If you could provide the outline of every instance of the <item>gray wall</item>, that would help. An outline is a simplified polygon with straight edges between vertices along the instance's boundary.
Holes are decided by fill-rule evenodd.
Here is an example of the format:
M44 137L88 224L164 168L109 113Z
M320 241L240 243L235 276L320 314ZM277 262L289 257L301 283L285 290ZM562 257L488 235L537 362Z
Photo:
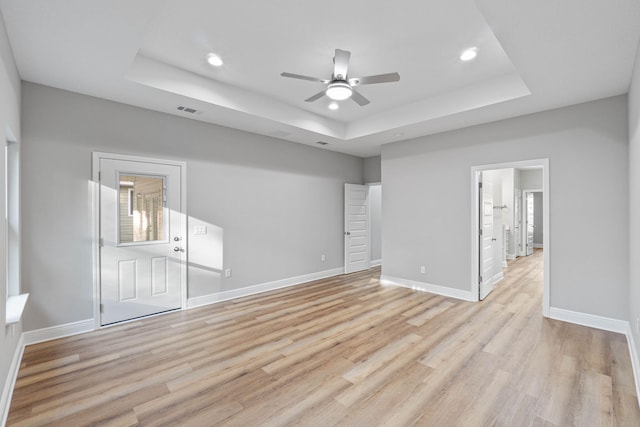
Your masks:
M19 143L20 139L20 81L8 40L3 18L0 12L0 141L2 145L0 152L0 211L5 212L5 147L8 137ZM17 324L13 329L5 325L6 313L6 303L7 293L4 278L0 287L0 386L3 392L9 392L5 388L11 362L16 351L17 345L22 329L22 323ZM7 238L5 230L6 226L5 215L0 215L0 277L6 278L6 256ZM3 416L2 412L4 408L0 407L0 424Z
M626 319L628 314L628 237L626 224L628 220L628 133L626 96L621 96L387 145L382 147L382 173L384 177L383 218L384 275L429 283L467 291L471 290L471 166L541 158L550 158L550 181L551 255L551 306L618 319ZM607 232L599 235L598 244L594 245L589 230L602 226L603 218L607 219ZM427 276L419 274L419 265L427 265ZM598 203L593 203L594 194L598 195Z
M382 259L381 222L381 218L382 200L381 196L382 192L382 185L370 185L369 190L370 218L371 224L371 234L370 238L371 242L371 261L377 261Z
M533 243L539 245L543 245L543 192L534 192L534 229Z
M636 352L640 355L640 335L636 329L636 323L640 317L640 188L640 46L639 44L631 86L628 97L629 119L629 211L629 235L630 245L629 258L630 262L629 277L629 317L636 347Z
M381 156L372 156L374 157L364 158L364 183L379 183L382 181L381 176Z
M29 83L23 83L23 284L32 295L25 319L25 330L32 330L91 318L93 297L89 184L91 177L91 152L102 151L187 161L188 211L190 218L190 249L197 252L198 265L190 265L190 297L197 296L343 267L343 224L344 182L363 183L363 159L151 111ZM234 270L231 279L220 278L218 253L207 262L207 250L221 250L224 267ZM214 241L203 241L192 236L193 224L207 224ZM321 254L326 254L326 262L321 262Z

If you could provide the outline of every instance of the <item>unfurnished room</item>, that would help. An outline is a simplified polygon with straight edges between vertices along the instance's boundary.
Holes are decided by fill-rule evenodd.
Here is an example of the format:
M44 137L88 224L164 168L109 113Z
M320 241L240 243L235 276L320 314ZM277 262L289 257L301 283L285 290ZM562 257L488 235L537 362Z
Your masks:
M640 181L640 4L637 0L495 1L484 0L272 2L181 0L0 0L0 193L0 278L0 426L640 426Z

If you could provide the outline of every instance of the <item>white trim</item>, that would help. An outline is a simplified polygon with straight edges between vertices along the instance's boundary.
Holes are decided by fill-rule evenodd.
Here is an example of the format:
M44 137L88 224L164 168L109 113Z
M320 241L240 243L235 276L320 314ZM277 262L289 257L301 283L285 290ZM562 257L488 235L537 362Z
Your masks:
M370 267L373 267L382 265L382 259L377 259L379 260L374 260L370 261Z
M24 341L25 346L42 342L93 331L97 329L95 326L94 318L84 320L50 327L49 327L23 333Z
M543 305L542 310L544 318L550 316L550 273L551 269L550 258L551 247L550 236L550 170L548 158L530 160L509 162L498 164L483 165L471 167L470 181L471 219L471 293L479 294L479 285L478 281L479 275L479 238L478 234L479 226L479 217L477 214L477 207L479 202L478 185L478 174L483 171L510 168L520 168L541 167L543 171L543 243L544 249L543 253L544 273Z
M640 361L639 356L636 349L634 337L630 323L626 321L626 334L634 378L634 381L636 389L636 394L639 405L640 405Z
M541 243L534 243L533 246L535 248L542 248L545 246Z
M283 288L290 287L306 283L311 281L344 274L344 268L335 268L337 269L328 270L294 277L265 283L232 290L225 291L213 294L190 298L188 299L187 304L188 309L199 307L219 302L243 297Z
M181 308L186 310L188 295L188 242L187 183L187 162L164 159L152 158L140 156L117 154L101 152L92 152L92 180L90 184L91 200L91 205L90 209L93 228L92 243L93 261L93 315L94 329L99 329L101 325L100 314L100 261L99 238L100 234L99 223L100 205L99 194L99 183L100 159L107 159L131 161L176 166L180 168L181 184L181 213L180 224L184 251L184 255L181 260L181 279L182 283L181 294Z
M24 350L24 343L23 345L24 336L22 333L18 340L14 355L8 370L7 376L0 400L0 426L5 426L6 424L10 408L11 399L17 378Z
M580 325L608 331L626 334L628 321L625 321L601 316L578 312L554 307L550 307L550 318Z
M427 292L472 302L478 301L477 295L472 292L428 283L415 281L406 279L383 275L380 278L380 283L384 285L391 285L403 287L424 292Z
M6 311L5 315L6 317L5 324L8 325L17 323L21 320L24 310L29 294L25 293L20 295L10 296L7 298L6 305Z

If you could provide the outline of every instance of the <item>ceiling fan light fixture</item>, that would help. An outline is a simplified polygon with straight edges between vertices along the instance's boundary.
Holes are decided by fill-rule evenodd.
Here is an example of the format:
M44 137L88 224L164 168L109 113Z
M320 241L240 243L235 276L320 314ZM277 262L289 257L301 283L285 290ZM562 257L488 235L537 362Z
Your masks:
M217 67L223 66L223 62L221 58L217 55L213 53L209 53L206 58L207 58L207 62L211 65Z
M351 86L347 83L343 81L337 81L330 84L326 90L326 95L331 99L337 101L344 100L348 98L352 95L352 90Z

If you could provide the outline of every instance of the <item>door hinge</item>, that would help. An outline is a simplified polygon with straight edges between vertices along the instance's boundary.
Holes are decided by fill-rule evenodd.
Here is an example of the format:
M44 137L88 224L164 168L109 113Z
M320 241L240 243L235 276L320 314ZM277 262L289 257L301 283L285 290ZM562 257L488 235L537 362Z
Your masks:
M99 247L103 247L104 245L104 239L101 237L100 237L98 242L99 246Z
M482 189L483 187L483 186L482 182L479 182L479 188Z
M98 180L101 181L101 171L99 171L98 174Z
M100 304L100 312L101 314L104 313L104 305L102 304Z
M483 280L482 276L480 274L479 279L479 284L481 284Z
M479 235L482 236L483 235L483 231L481 228L480 231Z

